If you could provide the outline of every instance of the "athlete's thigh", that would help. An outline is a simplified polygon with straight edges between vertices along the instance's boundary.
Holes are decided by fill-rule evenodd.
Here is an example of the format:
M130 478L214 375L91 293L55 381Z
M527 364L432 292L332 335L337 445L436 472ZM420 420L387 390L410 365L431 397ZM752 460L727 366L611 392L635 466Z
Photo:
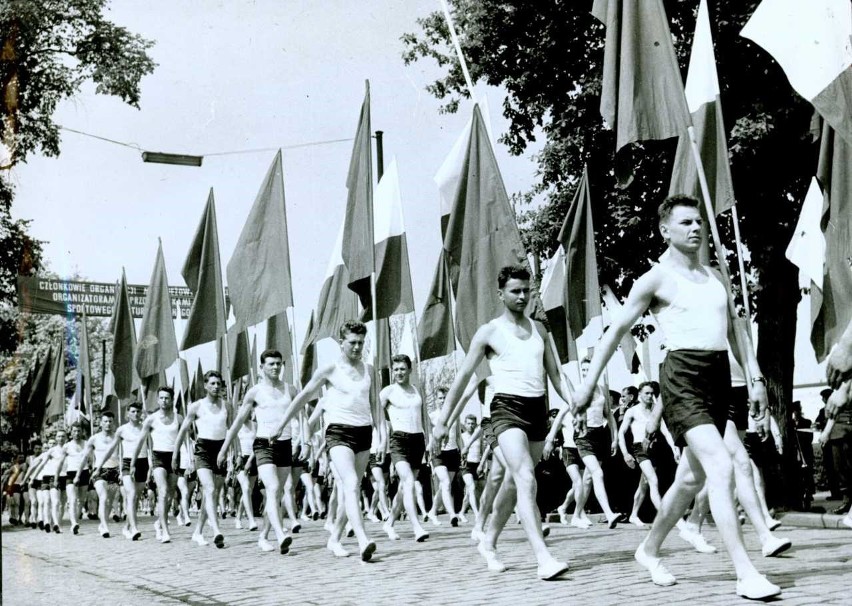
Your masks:
M412 469L408 461L401 460L395 463L395 467L397 474L402 482L413 482L414 478Z
M366 451L367 456L364 460L364 464L360 468L360 474L357 464L357 456L351 449L345 446L338 445L331 448L329 452L332 465L337 479L341 480L354 474L357 479L361 478L365 471L369 453L370 452Z
M291 482L292 478L291 467L277 467L276 465L277 474L280 486L292 486Z
M534 466L530 451L530 444L524 431L519 428L512 427L502 432L498 437L498 442L508 469L515 472L526 467L530 469Z
M434 468L434 474L438 479L442 483L450 482L451 481L449 472L446 466L438 466Z
M215 489L217 485L215 479L216 477L213 473L211 469L205 468L199 468L197 471L198 480L203 488L211 488Z
M108 486L106 480L98 480L94 481L94 485L97 496L102 499L107 498L108 494Z
M722 436L714 425L704 424L690 428L684 435L690 454L701 466L705 471L711 469L714 465L725 461L729 462L731 458Z
M643 477L650 483L656 483L658 478L652 462L649 460L642 460L639 464Z

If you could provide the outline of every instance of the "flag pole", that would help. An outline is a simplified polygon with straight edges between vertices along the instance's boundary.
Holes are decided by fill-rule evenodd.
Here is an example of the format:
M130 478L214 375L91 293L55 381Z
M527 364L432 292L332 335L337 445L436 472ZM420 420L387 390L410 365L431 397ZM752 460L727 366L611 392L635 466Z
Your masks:
M729 271L722 247L718 226L715 219L715 210L710 196L708 184L691 116L688 116L688 135L697 170L705 211L707 215L716 255L723 283L728 293L728 307L731 318L739 317L732 298L732 285ZM745 347L744 335L735 327L734 331L738 348L744 353ZM748 384L751 380L750 370L747 366L743 370Z
M476 96L474 92L473 82L468 69L467 63L463 54L456 30L454 24L448 5L447 0L438 0L441 6L447 23L452 42L459 60L463 74L468 90L471 99L476 103Z
M749 334L751 331L751 308L748 293L749 295L743 252L743 247L741 239L739 224L739 218L736 203L731 208L732 212L731 216L732 220L735 239L737 249L743 299L743 304L748 321L749 329Z

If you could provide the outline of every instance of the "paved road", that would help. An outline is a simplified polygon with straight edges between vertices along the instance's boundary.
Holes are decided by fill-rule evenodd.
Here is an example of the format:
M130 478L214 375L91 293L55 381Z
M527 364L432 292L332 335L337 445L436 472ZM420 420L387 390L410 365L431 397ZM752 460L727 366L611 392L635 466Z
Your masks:
M171 545L156 543L150 525L146 520L143 539L134 544L121 537L117 523L112 528L115 538L100 539L95 522L84 522L80 536L59 535L2 526L2 595L4 604L34 606L53 604L167 605L360 604L535 604L580 603L587 605L738 604L731 565L722 555L699 555L673 534L666 543L666 562L680 583L670 588L655 587L631 557L644 532L626 527L611 531L601 525L587 532L555 525L549 542L556 556L569 559L572 569L565 579L549 583L537 581L532 556L519 526L512 525L499 545L508 570L501 574L489 573L468 538L469 528L431 527L432 539L420 545L412 541L405 522L399 528L404 540L390 543L376 523L367 526L380 547L373 562L364 565L355 557L336 559L324 547L327 536L319 522L310 522L296 538L290 556L259 552L255 533L234 530L230 518L224 522L227 548L200 547L189 541L190 528L175 529ZM747 547L758 560L758 568L783 587L783 605L850 604L852 589L852 531L796 528L782 532L794 541L794 547L784 558L762 559L755 536L747 529ZM719 534L712 528L705 530L710 541L720 546ZM356 551L353 538L346 545Z

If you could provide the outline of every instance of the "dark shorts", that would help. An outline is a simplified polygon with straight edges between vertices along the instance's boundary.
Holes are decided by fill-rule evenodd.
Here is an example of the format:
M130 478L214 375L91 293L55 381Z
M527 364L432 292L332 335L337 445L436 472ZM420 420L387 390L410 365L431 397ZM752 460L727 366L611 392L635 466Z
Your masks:
M198 438L195 445L194 454L196 470L203 469L210 469L214 475L222 476L226 475L225 469L219 467L217 463L218 454L225 440L211 440L202 438Z
M731 395L728 413L728 419L733 421L738 431L746 431L748 427L749 404L748 395L748 390L747 386L731 387Z
M247 468L245 467L251 455L242 455L240 461L240 469L245 470L248 476L253 477L257 476L257 467L256 460L252 459L251 465Z
M548 432L548 419L549 413L545 396L527 397L509 394L497 393L491 401L491 423L495 436L499 437L500 434L509 429L516 428L523 429L529 442L537 442L544 441Z
M292 463L292 443L290 439L282 440L272 440L265 438L256 438L253 443L253 447L256 463L258 467L271 464L283 468L290 467Z
M493 430L493 426L490 417L483 417L480 424L482 431L482 436L485 444L490 447L492 451L496 449L498 445L497 438Z
M133 480L137 483L142 483L146 482L149 469L149 466L147 458L137 458L136 463ZM122 460L122 476L129 475L129 471L131 460L126 458Z
M649 462L651 459L649 451L645 449L643 442L634 442L632 446L633 456L637 463L648 460Z
M747 432L743 441L749 456L758 467L762 469L773 462L772 457L774 450L774 440L770 437L766 440L762 440L760 436L757 432Z
M152 457L153 469L162 468L166 470L167 474L172 474L173 452L157 451L152 451Z
M90 469L85 469L81 471L70 471L66 472L66 476L69 482L73 482L79 473L79 480L78 485L84 488L88 486L90 479Z
M723 436L732 399L730 377L730 368L727 351L674 350L668 353L660 369L660 381L661 395L664 408L663 416L667 426L677 446L686 446L685 433L692 428L702 425L714 425Z
M425 437L423 433L411 433L396 431L391 434L389 444L390 458L394 464L401 461L408 462L412 470L419 469L422 465L425 452Z
M308 460L304 459L299 456L300 449L298 447L295 451L291 451L291 467L298 472L296 473L301 473L305 471L309 464Z
M370 449L372 438L372 426L355 426L340 424L330 424L326 429L325 435L326 441L326 446L329 451L336 446L343 446L350 449L356 454Z
M603 425L605 426L588 428L585 434L580 436L575 432L574 437L576 446L581 458L592 455L597 458L599 462L603 462L609 458L611 451L611 433L608 425Z
M35 478L31 480L30 479L29 487L30 489L35 490L40 490L42 485L42 481L39 479Z
M188 482L197 482L197 475L196 471L188 472L187 469L179 467L177 471L177 475L184 478Z
M443 450L436 456L432 460L432 465L433 469L440 466L443 466L447 468L448 472L458 472L461 464L461 457L459 449L452 449L450 450Z
M566 468L575 465L581 470L586 468L579 451L576 447L563 447L563 460Z
M97 479L95 480L101 480L109 484L119 484L120 479L120 475L119 470L117 467L102 469Z
M17 483L12 485L11 490L11 494L21 494L22 492L22 485Z
M465 465L465 469L462 475L471 475L475 481L479 479L478 469L480 462L472 462L468 461Z
M385 473L389 473L390 471L391 460L389 456L385 455L383 458L381 463L379 463L378 456L377 454L371 452L369 457L367 469L379 468Z
M67 482L67 476L65 475L60 475L56 480L57 488L62 491L66 490Z

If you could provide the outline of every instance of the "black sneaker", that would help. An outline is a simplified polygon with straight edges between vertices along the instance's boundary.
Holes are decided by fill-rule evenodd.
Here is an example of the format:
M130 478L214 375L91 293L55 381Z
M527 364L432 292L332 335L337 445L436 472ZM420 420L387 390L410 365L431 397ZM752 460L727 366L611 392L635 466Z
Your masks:
M841 505L833 510L833 513L837 515L843 515L848 513L852 507L852 503L849 499L845 499Z

